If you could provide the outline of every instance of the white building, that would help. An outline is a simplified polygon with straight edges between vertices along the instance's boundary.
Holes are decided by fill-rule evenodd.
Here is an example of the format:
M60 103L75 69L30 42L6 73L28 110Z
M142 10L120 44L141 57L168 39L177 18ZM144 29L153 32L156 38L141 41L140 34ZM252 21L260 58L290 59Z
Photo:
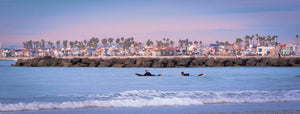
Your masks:
M274 48L275 47L265 47L261 46L263 47L257 47L257 52L258 56L265 56L269 54L270 54L270 50Z
M2 43L0 41L0 48L2 48Z

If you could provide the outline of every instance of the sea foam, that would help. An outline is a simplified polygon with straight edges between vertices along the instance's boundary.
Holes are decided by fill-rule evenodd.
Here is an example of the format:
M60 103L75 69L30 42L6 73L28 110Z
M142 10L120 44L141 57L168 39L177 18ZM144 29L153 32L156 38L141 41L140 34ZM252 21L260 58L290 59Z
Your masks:
M118 93L99 94L79 95L67 95L53 96L56 97L70 97L73 99L85 97L89 100L77 101L51 102L37 102L23 103L23 102L11 104L0 104L0 112L22 111L39 110L67 109L84 108L94 108L117 107L143 107L166 106L179 106L196 105L211 104L234 103L249 103L272 102L293 102L300 101L300 90L260 90L238 91L168 91L146 90L134 90Z

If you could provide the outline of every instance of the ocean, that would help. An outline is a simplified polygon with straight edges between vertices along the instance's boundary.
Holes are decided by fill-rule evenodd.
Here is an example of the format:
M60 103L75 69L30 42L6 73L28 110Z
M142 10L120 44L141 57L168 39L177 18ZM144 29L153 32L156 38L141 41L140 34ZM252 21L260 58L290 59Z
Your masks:
M167 113L190 113L249 112L292 112L299 113L300 107L300 67L210 67L188 68L95 68L81 67L77 68L57 67L10 67L17 61L0 60L0 113L16 114L65 113L75 114L78 113ZM163 76L140 77L135 75L135 73L144 73L145 69L149 71L153 74L163 74ZM189 73L194 76L180 76L180 72L184 72ZM195 76L204 72L206 76Z

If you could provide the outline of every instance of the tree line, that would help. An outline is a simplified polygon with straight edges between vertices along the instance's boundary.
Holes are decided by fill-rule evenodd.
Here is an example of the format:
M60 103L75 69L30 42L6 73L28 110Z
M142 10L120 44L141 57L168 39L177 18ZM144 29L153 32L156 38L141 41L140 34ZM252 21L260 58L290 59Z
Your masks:
M101 43L100 43L100 39L96 37L93 37L88 40L79 41L75 40L75 41L62 40L62 46L65 48L69 47L72 48L76 47L80 49L94 49L98 48L98 44L102 44L101 45L101 47L116 46L124 48L122 49L127 49L132 45L141 47L143 43L139 42L136 42L133 37L125 38L124 37L113 39L115 38L105 38L101 39ZM240 46L244 42L245 47L249 47L250 45L271 46L278 45L278 41L277 40L278 36L277 35L269 36L260 36L257 34L255 35L245 35L244 40L241 38L236 38L235 42L231 44L227 41L223 42L219 41L217 41L214 43L224 46L231 46L236 44L236 45ZM41 41L33 41L31 40L23 42L23 47L27 49L57 49L61 48L61 41L59 40L55 42L54 43L50 41L46 42L46 41L42 39ZM157 40L155 41L156 45L152 40L148 40L144 43L149 47L149 46L168 47L173 47L174 45L174 41L169 39L170 38L164 38L161 40ZM179 40L178 43L178 47L182 47L192 45L202 45L202 41L191 41L188 39L184 39L186 40ZM296 35L297 43L298 46L299 35Z
M100 48L101 47L109 47L113 46L122 47L123 49L127 49L132 45L136 47L137 46L141 47L142 45L142 43L140 42L136 42L133 37L128 38L124 38L124 37L113 39L115 38L104 38L100 40L99 38L93 37L91 39L87 40L79 41L75 40L75 41L62 40L62 44L61 44L61 40L59 40L53 43L54 42L50 41L46 42L46 41L42 39L41 41L35 41L31 40L23 42L23 47L27 49L59 49L61 45L66 49L69 45L70 48L74 48L75 47L81 49L94 49L98 48L98 44L101 44ZM145 45L149 46L168 47L173 47L174 45L174 41L173 41L168 38L164 38L161 40L156 40L155 45L153 41L149 40L146 41ZM185 40L179 40L178 42L180 47L191 45L194 43L194 44L198 45L198 44L202 45L202 41L196 41L192 42L187 39Z

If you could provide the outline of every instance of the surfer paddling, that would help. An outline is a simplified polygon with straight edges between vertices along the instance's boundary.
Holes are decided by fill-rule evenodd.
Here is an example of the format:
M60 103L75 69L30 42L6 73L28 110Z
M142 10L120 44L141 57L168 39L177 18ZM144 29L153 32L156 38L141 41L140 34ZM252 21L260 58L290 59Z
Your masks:
M181 76L193 76L188 73L181 72ZM196 76L205 76L205 74L203 73L200 74Z
M141 76L162 76L162 74L155 75L150 73L148 70L145 70L145 74L141 74L135 73L136 75Z

